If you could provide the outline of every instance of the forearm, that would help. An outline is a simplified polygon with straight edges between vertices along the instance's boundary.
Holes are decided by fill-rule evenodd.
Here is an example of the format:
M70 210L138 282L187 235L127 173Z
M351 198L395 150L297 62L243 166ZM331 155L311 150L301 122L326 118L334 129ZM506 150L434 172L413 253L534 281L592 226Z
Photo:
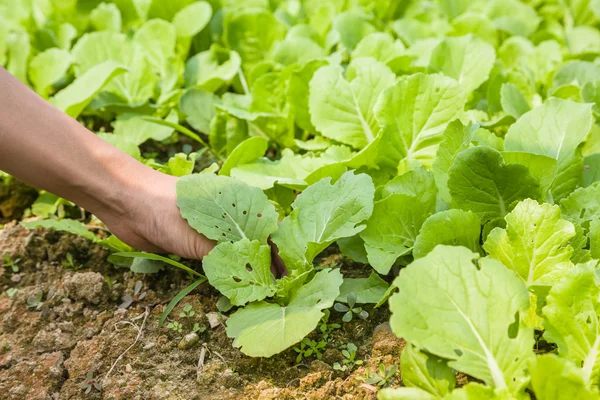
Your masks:
M48 191L72 201L93 212L98 209L107 207L122 208L132 185L150 184L152 179L161 175L99 138L76 121L48 103L5 71L0 66L0 169L31 185Z

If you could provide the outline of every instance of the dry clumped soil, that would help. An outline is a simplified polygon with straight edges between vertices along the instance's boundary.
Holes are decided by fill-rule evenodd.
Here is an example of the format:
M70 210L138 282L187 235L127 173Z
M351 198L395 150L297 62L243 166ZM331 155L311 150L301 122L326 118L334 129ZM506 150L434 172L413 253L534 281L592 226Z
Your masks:
M392 334L387 323L389 315L385 307L368 310L371 315L367 321L353 320L334 331L320 361L313 356L296 363L296 353L291 349L269 359L248 357L232 346L232 340L226 335L224 322L217 309L218 294L206 284L199 286L174 309L168 320L183 324L182 334L158 325L158 321L168 302L190 282L185 274L169 269L153 275L135 275L126 269L118 269L107 261L108 251L82 238L59 232L39 229L32 232L13 222L0 229L0 257L7 252L13 260L20 259L18 273L7 267L0 267L0 395L5 400L54 399L262 399L375 399L377 388L355 378L376 370L379 364L398 365L403 342ZM358 358L365 361L350 374L334 370L331 365L342 360L341 350L348 342L358 346ZM124 295L133 296L136 281L142 281L145 297L126 308L118 308ZM322 260L322 264L352 268L352 263L333 253ZM196 314L189 321L178 316L189 303ZM196 322L204 330L197 338L193 335L182 340ZM341 315L332 311L331 322L341 323ZM74 266L63 266L67 254L71 254ZM41 294L41 301L28 305L28 299ZM400 384L399 372L391 384ZM349 274L361 274L358 268Z

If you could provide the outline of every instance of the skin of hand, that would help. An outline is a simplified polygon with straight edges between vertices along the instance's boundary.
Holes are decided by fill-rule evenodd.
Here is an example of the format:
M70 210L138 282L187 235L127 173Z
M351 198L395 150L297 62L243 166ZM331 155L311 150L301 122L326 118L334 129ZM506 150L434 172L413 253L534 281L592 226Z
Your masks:
M0 169L28 184L48 191L73 202L93 213L104 222L108 229L124 242L137 249L152 252L166 252L193 259L202 259L216 244L192 229L180 215L176 202L176 183L178 178L160 173L143 164L106 142L40 97L0 67Z

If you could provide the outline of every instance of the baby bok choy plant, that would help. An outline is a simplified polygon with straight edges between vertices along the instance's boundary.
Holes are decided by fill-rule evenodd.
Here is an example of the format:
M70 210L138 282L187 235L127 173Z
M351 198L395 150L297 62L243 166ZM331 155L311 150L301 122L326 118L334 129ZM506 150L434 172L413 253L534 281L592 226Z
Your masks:
M373 210L374 186L369 175L346 172L333 185L329 177L310 186L294 200L291 213L278 224L278 213L263 191L230 177L207 174L190 175L180 179L177 186L177 201L182 215L193 228L219 244L203 259L203 268L210 283L231 301L232 305L240 307L227 321L227 334L234 339L234 345L250 356L269 357L286 349L299 342L317 327L325 309L331 308L338 295L343 279L339 270L325 268L317 272L313 265L314 258L329 245L339 239L353 236L362 231ZM269 237L276 246L287 269L287 275L278 279L271 272L271 247L268 242Z

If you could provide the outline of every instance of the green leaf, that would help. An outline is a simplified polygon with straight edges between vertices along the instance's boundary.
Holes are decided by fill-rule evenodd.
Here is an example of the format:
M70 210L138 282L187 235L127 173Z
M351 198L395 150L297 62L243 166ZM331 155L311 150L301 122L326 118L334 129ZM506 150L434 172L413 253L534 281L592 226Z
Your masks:
M384 89L392 85L395 79L395 75L386 65L371 58L360 58L351 62L346 72L346 79L342 75L343 69L338 66L323 66L315 72L310 83L309 107L313 125L324 136L359 149L364 147L376 138L379 128L374 112L374 107Z
M593 266L589 264L580 264L570 270L564 279L554 285L546 298L546 306L541 310L544 316L545 338L557 344L559 355L564 358L569 359L582 368L581 374L585 382L597 382L600 377L600 333L598 317L600 310L600 303L598 299L600 291L595 280L595 271Z
M403 349L401 355L401 365L402 381L405 386L412 388L419 388L437 398L445 396L455 388L456 384L456 379L454 373L445 360L424 352L411 344L407 344Z
M161 0L144 0L147 2L151 1L148 12L148 18L160 18L171 22L178 12L197 1L195 0L171 0L167 1Z
M121 18L121 14L117 6L112 3L101 3L90 13L90 21L95 31L103 31L103 30L115 32L120 32L122 23Z
M273 14L261 9L255 8L245 8L236 11L225 19L223 38L228 47L238 53L244 62L244 66L248 69L263 60L269 52L276 41L282 40L286 32L286 28Z
M580 188L571 193L567 198L561 200L560 205L563 215L568 219L581 225L594 219L600 214L600 183L596 182L589 186L584 188Z
M386 157L394 167L404 158L411 160L415 159L427 166L431 166L439 143L442 139L442 135L448 123L456 118L463 108L466 101L466 93L454 79L437 74L429 75L419 73L413 75L400 77L395 84L383 92L375 107L375 114L383 131L382 141L385 147L380 153L380 157Z
M150 274L157 273L164 269L165 266L163 262L158 260L152 260L140 258L134 258L131 264L130 269L131 272L145 274ZM108 260L112 262L115 259L119 258L111 255Z
M525 96L517 86L511 83L504 83L501 88L501 104L504 111L516 119L518 119L524 114L530 111L531 108Z
M526 312L529 306L528 292L525 286L511 271L495 260L479 259L479 269L474 263L480 256L465 248L439 245L425 257L415 261L400 272L397 282L400 291L390 298L391 326L395 334L435 355L449 360L448 365L452 368L481 380L498 389L510 388L515 393L521 390L527 382L526 372L527 362L532 356L533 332L519 321L518 314ZM519 329L509 336L509 327L516 322Z
M303 286L291 296L289 303L285 307L275 303L259 302L251 303L244 308L237 311L227 320L227 336L234 338L233 346L240 348L244 354L254 357L269 357L282 351L297 343L315 329L323 316L323 310L331 307L339 293L339 288L343 280L339 270L324 269L316 274L312 280Z
M530 370L532 388L537 400L569 400L573 399L582 400L596 400L600 398L597 388L589 388L589 381L584 375L584 371L568 360L560 358L553 354L546 354L538 356L531 361Z
M165 263L183 270L191 274L206 280L206 277L194 270L170 258L150 253L140 252L118 252L120 253L115 253L111 256L119 257L132 258L138 258L150 260L161 261Z
M465 247L474 252L482 252L479 244L481 231L481 223L479 217L475 214L469 211L454 209L440 212L432 215L424 222L416 239L414 244L413 253L414 258L420 258L425 256L439 244Z
M97 239L93 232L89 231L87 226L78 221L70 219L63 219L59 220L53 219L45 219L47 220L26 221L21 221L20 224L29 229L40 228L53 229L70 233L81 236L96 243Z
M310 61L325 58L326 54L325 50L314 41L309 38L301 37L291 37L288 35L285 40L282 41L275 44L271 52L270 58L279 64L288 65L298 64L303 65Z
M507 164L511 164L513 163L520 164L528 168L532 176L539 182L540 186L539 194L541 199L548 199L548 194L554 182L557 175L558 167L557 161L553 158L542 155L525 152L510 152L506 151L502 153L504 159Z
M309 132L316 133L316 129L311 122L311 115L309 111L309 84L315 72L321 67L327 64L325 60L314 60L305 64L299 69L291 71L287 91L287 101L290 107L291 113L294 115L296 124L301 128ZM316 139L322 137L318 136Z
M237 241L242 239L257 240L262 244L266 244L268 236L277 229L277 212L264 193L258 188L249 186L242 182L233 178L208 174L197 174L183 177L177 182L177 203L183 216L193 228L210 239L220 241Z
M375 203L372 216L367 223L366 229L360 234L365 243L369 262L377 272L384 275L388 273L398 257L411 251L421 227L427 218L435 212L435 203L421 203L417 197L404 194L393 194Z
M475 36L469 35L459 37L447 37L435 48L431 56L428 71L434 73L441 73L452 78L456 79L466 92L472 92L487 80L494 64L495 60L495 53L494 48L483 40Z
M34 86L36 92L44 96L48 94L51 90L52 85L64 77L71 66L72 62L71 55L68 51L56 48L52 48L36 55L31 61L29 65L29 77Z
M150 139L157 141L162 141L170 137L175 129L167 126L163 126L146 120L147 116L131 114L123 114L113 123L114 135L124 137L130 142L138 146ZM177 123L178 119L177 112L173 109L165 119L166 122Z
M309 183L309 178L320 170L325 169L329 166L341 163L351 158L352 154L349 148L342 146L331 146L324 152L317 155L310 153L303 155L295 154L289 149L283 149L281 158L275 162L267 158L261 158L252 163L236 166L230 171L230 175L251 185L266 189L272 188L276 183L280 185L296 189L304 189Z
M161 315L158 324L158 328L162 327L165 321L171 312L183 298L192 292L192 290L196 289L202 282L206 281L206 279L200 279L187 286L172 299L169 303Z
M376 31L376 30L367 20L364 16L357 13L346 11L336 16L333 22L332 29L339 34L340 41L346 49L351 50L366 36Z
M510 127L505 137L505 150L525 152L542 155L555 159L558 164L558 170L551 188L553 196L558 199L566 196L578 186L581 180L582 164L581 157L575 151L588 134L592 126L593 118L590 104L581 104L566 100L550 98L542 105L526 113L515 123Z
M115 78L106 86L105 90L121 98L124 103L133 104L145 103L152 95L157 78L153 72L150 64L146 59L146 52L142 46L128 39L125 35L107 31L88 33L82 36L73 48L72 53L75 65L75 74L78 78L96 66L110 60L129 68L128 72Z
M487 10L487 14L492 20L497 29L508 33L515 36L529 37L534 32L541 20L538 16L536 12L532 7L517 0L492 0Z
M270 270L271 264L271 251L270 246L246 239L235 242L221 242L203 258L203 268L210 284L231 300L231 304L238 306L244 305L248 302L261 300L275 293L275 280Z
M211 122L215 116L215 104L218 98L214 94L198 88L189 88L181 97L179 103L180 110L186 115L186 122L195 129L200 132L207 134L210 132L210 126Z
M463 125L461 121L457 119L449 124L443 134L442 139L432 165L432 169L441 199L448 204L452 203L448 187L448 171L457 155L464 150L470 148L477 135L481 136L490 133L474 124Z
M379 61L384 63L394 71L395 62L398 58L403 56L405 48L402 42L398 39L394 39L389 33L377 32L365 36L357 45L352 54L352 58L355 59L362 57L371 57Z
M295 264L300 260L306 260L310 263L318 254L337 239L353 236L365 228L365 221L370 217L373 210L374 186L371 178L365 174L356 174L347 171L336 183L331 184L331 178L324 179L310 186L292 203L293 212L281 222L279 229L272 237L274 243L278 246L280 255L288 267Z
M112 80L128 71L125 67L109 60L90 69L80 76L70 85L56 94L51 100L51 103L59 109L75 119L81 113L97 94L110 84Z
M363 304L370 303L376 304L385 293L389 285L382 279L376 273L372 272L369 278L345 278L340 288L340 293L336 300L340 302L348 303L347 299L350 293L356 294L355 303Z
M226 160L219 172L219 175L223 175L228 176L233 168L252 162L263 156L268 148L268 140L261 137L252 137L245 140L235 147Z
M204 1L197 1L183 8L174 15L172 22L176 29L177 36L182 37L193 37L205 28L210 21L212 16L212 8L210 4Z
M503 218L511 209L517 201L527 198L534 198L538 197L539 185L537 181L529 172L525 166L518 164L505 164L500 152L485 146L481 146L468 149L458 154L449 170L448 185L452 199L452 203L457 207L465 210L475 212L480 218L483 224L494 219Z
M133 38L133 42L141 46L144 51L146 59L149 63L154 71L162 76L166 75L167 64L172 62L173 57L175 56L176 34L176 30L174 25L161 19L151 19L143 24L135 33Z
M494 228L488 235L483 247L491 257L500 261L508 268L513 270L523 281L528 287L541 285L550 286L560 279L573 265L570 260L573 250L569 243L575 235L575 229L572 223L562 219L559 207L548 204L539 204L534 200L528 199L521 202L505 217L507 224L506 229L500 228Z
M186 86L194 86L210 92L215 92L224 86L229 85L238 73L241 65L241 60L240 55L236 52L225 49L217 45L213 45L210 49L199 53L189 59L186 64L184 77Z

